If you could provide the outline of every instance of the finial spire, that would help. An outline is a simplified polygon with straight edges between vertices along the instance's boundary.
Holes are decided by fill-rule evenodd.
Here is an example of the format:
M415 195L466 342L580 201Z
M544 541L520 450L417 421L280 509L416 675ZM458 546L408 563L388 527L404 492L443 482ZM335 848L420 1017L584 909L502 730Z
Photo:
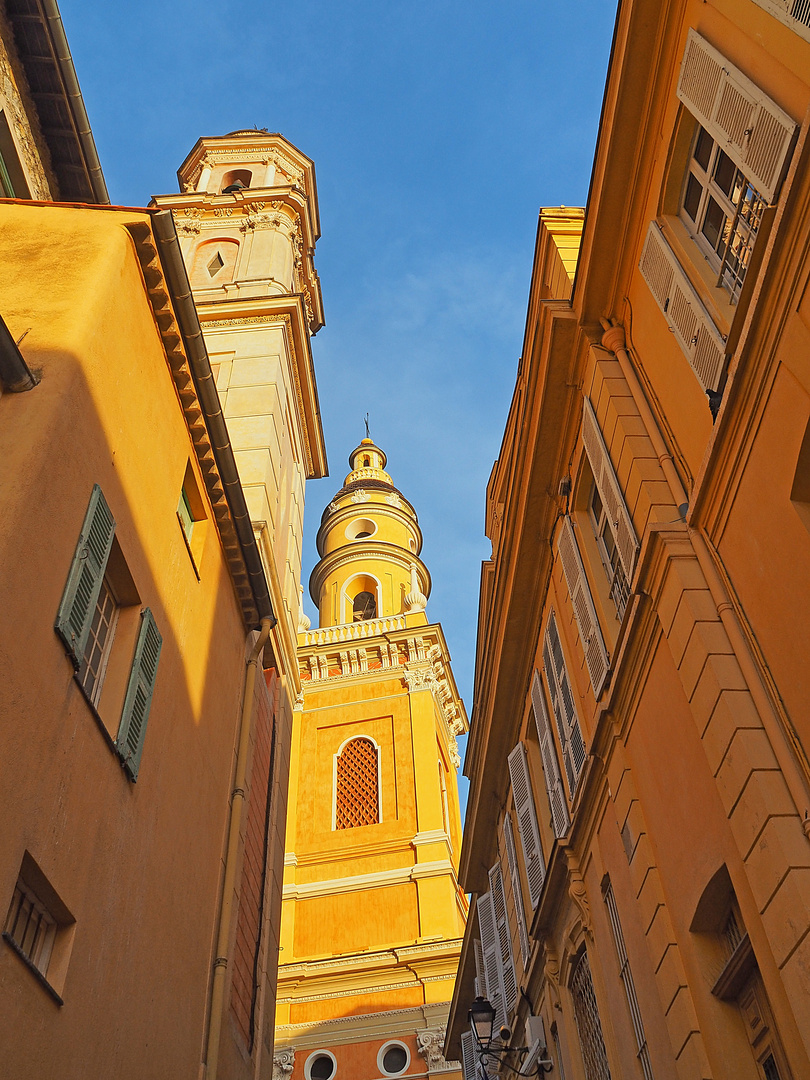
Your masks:
M365 416L365 424L366 438L370 438L369 423L369 416L368 411Z

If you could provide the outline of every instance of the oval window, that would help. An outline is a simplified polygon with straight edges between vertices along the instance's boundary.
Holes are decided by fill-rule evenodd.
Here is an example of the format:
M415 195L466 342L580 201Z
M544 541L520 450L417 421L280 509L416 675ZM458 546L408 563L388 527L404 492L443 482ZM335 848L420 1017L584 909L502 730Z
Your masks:
M377 524L368 518L358 518L350 522L346 527L345 534L348 540L353 541L373 536L377 530Z
M318 1052L310 1057L306 1063L305 1074L308 1080L330 1080L334 1075L336 1071L336 1062L333 1056L327 1052Z
M406 1046L397 1042L389 1042L382 1047L378 1055L378 1066L381 1072L388 1076L399 1076L408 1068L410 1061L410 1054Z

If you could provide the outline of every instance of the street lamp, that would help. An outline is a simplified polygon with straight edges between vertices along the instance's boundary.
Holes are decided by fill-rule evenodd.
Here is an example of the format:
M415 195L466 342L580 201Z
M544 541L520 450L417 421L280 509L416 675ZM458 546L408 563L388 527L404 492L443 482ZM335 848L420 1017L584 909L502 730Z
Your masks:
M521 1077L535 1077L550 1071L553 1067L551 1060L543 1055L547 1052L545 1038L540 1017L536 1018L541 1030L537 1039L531 1047L512 1047L503 1043L503 1039L512 1038L508 1027L502 1027L500 1045L493 1046L493 1029L496 1011L490 1001L480 995L475 998L468 1012L468 1020L477 1045L483 1076L489 1080L487 1068L487 1059L492 1058L504 1065L515 1075ZM514 1054L520 1054L521 1065L526 1067L524 1072L505 1059Z
M495 1015L495 1009L489 1001L481 996L477 996L471 1006L468 1015L469 1021L480 1050L484 1051L488 1050L492 1039L492 1032Z

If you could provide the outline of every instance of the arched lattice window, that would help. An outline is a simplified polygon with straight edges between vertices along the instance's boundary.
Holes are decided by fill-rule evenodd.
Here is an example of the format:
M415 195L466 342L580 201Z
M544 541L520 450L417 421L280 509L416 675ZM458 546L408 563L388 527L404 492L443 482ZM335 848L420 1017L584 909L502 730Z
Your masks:
M342 829L380 823L379 801L378 752L374 743L366 738L356 738L347 744L337 758L336 783L335 829Z
M371 592L363 591L358 593L353 602L353 621L362 621L375 618L377 613L376 606L376 600ZM357 536L367 535L362 533Z

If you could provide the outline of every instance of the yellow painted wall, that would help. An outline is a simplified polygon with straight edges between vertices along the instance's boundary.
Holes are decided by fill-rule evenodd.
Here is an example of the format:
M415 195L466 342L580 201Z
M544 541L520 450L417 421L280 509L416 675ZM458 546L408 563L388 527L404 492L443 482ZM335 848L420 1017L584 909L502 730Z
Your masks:
M25 850L31 853L75 919L75 933L56 1023L57 1006L9 947L0 944L0 1015L17 1036L3 1047L3 1069L9 1076L196 1076L200 1060L235 732L244 668L245 635L240 611L210 512L196 575L175 512L189 460L205 497L187 429L149 303L127 222L149 218L131 212L5 204L0 207L0 252L6 271L0 283L0 308L15 339L26 331L22 352L42 380L30 393L0 396L0 453L4 477L0 499L0 557L6 569L0 584L0 758L0 803L5 808L0 850L0 903L4 918ZM53 625L93 484L99 483L117 522L116 536L143 605L149 605L164 638L138 782L129 782L77 683ZM100 702L105 726L114 731L119 701Z

